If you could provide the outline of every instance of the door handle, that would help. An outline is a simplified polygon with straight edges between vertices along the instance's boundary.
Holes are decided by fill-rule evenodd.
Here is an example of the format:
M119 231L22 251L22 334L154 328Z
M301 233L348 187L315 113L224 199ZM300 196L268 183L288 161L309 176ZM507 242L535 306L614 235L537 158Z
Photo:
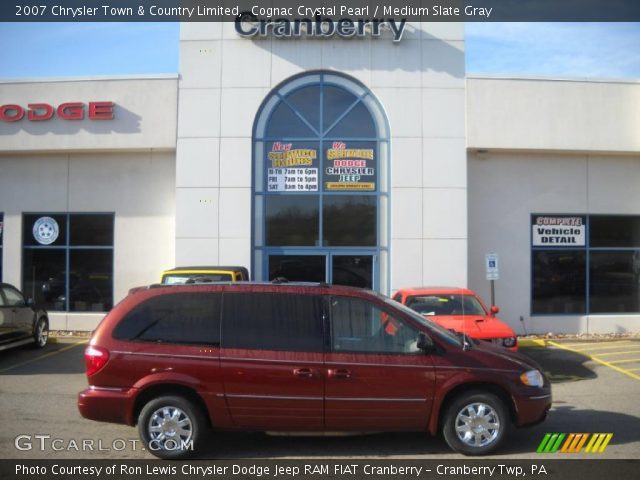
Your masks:
M292 373L296 376L306 378L311 378L314 376L314 372L312 369L308 368L295 368Z
M350 370L346 369L329 369L328 372L328 377L331 378L341 378L345 379L350 378L352 374Z

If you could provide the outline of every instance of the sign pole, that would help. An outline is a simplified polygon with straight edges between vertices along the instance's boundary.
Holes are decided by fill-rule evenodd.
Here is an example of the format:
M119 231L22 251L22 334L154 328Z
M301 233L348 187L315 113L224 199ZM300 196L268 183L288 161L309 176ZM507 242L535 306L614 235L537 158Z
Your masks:
M487 253L485 257L486 279L490 281L491 299L491 306L495 306L495 280L499 280L499 270L498 255L495 253Z
M495 280L490 280L491 296L491 306L492 306L496 305L495 298Z

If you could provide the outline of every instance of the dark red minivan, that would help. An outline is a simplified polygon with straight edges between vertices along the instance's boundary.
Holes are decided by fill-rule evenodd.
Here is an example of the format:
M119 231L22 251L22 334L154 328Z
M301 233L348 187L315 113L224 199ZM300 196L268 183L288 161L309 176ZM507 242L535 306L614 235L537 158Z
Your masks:
M280 284L233 283L156 286L134 290L103 319L85 352L89 388L79 394L78 407L84 418L137 426L145 447L160 458L182 458L207 441L208 429L292 432L316 432L443 431L446 442L456 451L472 455L484 455L498 448L510 427L532 425L544 420L551 405L551 386L537 365L525 356L445 330L415 312L383 296L367 290L326 285L284 283Z

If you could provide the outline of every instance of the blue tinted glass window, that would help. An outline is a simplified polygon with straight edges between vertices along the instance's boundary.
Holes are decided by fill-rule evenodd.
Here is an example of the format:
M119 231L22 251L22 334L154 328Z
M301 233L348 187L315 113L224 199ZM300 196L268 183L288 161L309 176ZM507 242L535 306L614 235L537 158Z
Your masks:
M286 98L290 105L304 117L312 127L319 131L320 117L320 88L317 84L309 87L302 88L292 93L288 96Z
M323 128L323 132L326 132L339 118L357 99L357 97L351 93L341 88L328 85L324 87L323 94L323 120L322 124Z
M303 138L316 137L317 135L293 111L286 103L281 102L274 111L269 122L266 132L267 138L290 138L301 137Z

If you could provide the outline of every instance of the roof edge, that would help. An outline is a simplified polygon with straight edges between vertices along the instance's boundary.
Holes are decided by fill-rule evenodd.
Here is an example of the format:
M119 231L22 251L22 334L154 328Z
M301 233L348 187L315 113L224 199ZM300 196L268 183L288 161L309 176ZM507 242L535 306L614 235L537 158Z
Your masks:
M636 85L640 84L640 79L610 78L582 77L549 77L532 75L528 76L489 74L466 74L466 80L503 80L526 81L538 81L561 82L592 83L632 84Z
M58 77L31 77L11 79L0 79L0 84L15 84L38 83L54 83L75 82L98 81L115 81L138 80L176 80L180 77L178 73L171 73L169 74L150 74L128 75L101 75Z

